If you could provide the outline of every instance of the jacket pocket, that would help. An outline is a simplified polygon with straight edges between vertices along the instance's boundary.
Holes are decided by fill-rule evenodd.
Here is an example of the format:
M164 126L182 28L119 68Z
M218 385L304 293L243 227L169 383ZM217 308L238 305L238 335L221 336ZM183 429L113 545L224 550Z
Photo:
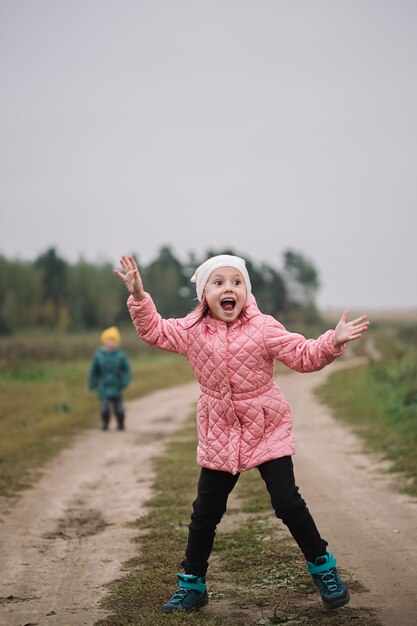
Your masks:
M272 408L268 406L263 406L262 408L264 419L265 424L264 425L264 432L270 432L279 426L283 418L283 414L274 407Z

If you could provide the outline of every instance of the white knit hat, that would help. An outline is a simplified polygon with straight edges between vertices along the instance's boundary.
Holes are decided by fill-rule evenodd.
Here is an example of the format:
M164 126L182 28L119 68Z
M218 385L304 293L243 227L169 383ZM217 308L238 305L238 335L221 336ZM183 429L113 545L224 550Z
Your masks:
M203 293L205 286L210 275L214 270L223 267L232 267L240 271L246 284L247 292L247 297L251 292L251 284L248 272L246 266L245 260L239 257L225 254L226 255L218 255L208 259L197 268L190 281L196 284L197 297L200 302L202 301Z

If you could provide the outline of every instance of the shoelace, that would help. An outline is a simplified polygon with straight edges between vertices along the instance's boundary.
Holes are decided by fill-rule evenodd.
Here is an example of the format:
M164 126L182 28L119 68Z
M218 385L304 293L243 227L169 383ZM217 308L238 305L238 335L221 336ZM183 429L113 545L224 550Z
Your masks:
M328 571L317 575L320 579L326 588L329 593L332 594L336 593L340 591L337 576L336 570L332 569Z

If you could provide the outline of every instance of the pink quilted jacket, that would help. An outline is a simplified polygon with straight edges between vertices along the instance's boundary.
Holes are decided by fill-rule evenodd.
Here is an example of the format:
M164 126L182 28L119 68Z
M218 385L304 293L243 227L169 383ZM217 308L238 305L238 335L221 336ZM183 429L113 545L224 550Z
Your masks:
M255 467L266 461L293 454L295 450L292 432L292 419L289 405L273 378L274 361L279 360L292 369L302 372L312 372L322 368L344 352L344 347L338 350L333 345L334 330L329 330L317 339L306 339L302 335L289 332L273 317L260 313L254 297L250 296L240 316L230 325L213 317L209 314L202 319L196 310L181 319L161 319L149 294L144 298L140 303L129 297L128 306L137 334L147 343L160 349L180 353L188 359L200 384L197 412L198 445L197 460L200 466L235 474Z

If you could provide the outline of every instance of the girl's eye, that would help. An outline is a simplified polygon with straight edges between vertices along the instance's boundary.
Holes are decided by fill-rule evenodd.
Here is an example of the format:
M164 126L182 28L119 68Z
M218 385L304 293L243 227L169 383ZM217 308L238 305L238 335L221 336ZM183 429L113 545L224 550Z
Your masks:
M241 281L240 280L236 280L234 281L236 285L240 285L241 283Z
M220 285L223 283L219 280L215 280L214 283L216 285Z

